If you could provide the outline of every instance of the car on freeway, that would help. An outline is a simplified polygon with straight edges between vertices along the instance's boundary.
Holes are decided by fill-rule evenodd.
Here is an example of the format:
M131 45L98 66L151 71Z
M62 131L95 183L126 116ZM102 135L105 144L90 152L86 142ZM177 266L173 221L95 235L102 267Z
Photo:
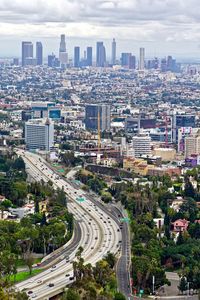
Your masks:
M54 284L53 283L49 283L48 286L50 287L54 287Z
M41 280L38 280L37 283L40 284L44 281Z
M70 279L68 280L74 280L74 277L72 276L68 278Z
M32 294L31 297L32 298L36 298L38 296L36 294Z
M27 292L28 295L33 294L33 290L32 292L31 290Z
M64 276L69 277L70 277L70 274L69 273Z

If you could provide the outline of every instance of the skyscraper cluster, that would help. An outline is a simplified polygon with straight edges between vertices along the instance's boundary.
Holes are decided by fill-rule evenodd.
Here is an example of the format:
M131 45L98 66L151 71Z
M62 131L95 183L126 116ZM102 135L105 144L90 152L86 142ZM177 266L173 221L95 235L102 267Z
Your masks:
M121 65L123 68L132 69L132 70L137 69L143 71L146 69L159 69L163 72L171 71L174 72L178 72L180 67L176 64L176 60L171 56L169 56L160 60L156 57L154 59L148 60L145 59L145 48L141 47L139 50L139 59L137 60L135 55L130 52L122 52L120 58L121 59L117 59L117 43L114 37L111 44L111 52L108 60L106 48L102 40L96 43L96 60L94 60L93 53L93 48L89 45L85 50L82 56L80 46L75 46L73 54L73 60L69 59L66 43L66 39L65 34L61 34L60 39L60 43L58 51L58 57L53 53L48 56L48 66L53 68L59 67L63 68L70 67L78 68L94 66L99 67L105 67L117 65ZM43 65L43 47L41 42L36 42L36 55L34 58L33 49L33 43L29 41L22 41L22 66L33 65ZM14 64L18 64L15 61Z
M29 41L23 41L22 44L22 66L33 65L42 65L43 63L43 47L41 42L36 42L36 57L34 57L33 50L33 43Z

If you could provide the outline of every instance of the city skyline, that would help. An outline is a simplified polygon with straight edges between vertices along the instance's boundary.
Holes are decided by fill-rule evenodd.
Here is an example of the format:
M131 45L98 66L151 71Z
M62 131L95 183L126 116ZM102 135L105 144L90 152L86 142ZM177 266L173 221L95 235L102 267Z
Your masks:
M82 0L80 1L49 0L42 0L38 6L36 1L30 4L23 0L13 1L0 1L0 13L1 17L0 26L0 35L1 45L0 57L6 57L19 56L20 41L25 40L41 40L44 45L44 57L48 53L56 50L56 47L60 34L64 33L70 40L72 50L76 46L84 47L86 43L92 46L98 40L103 40L107 48L107 42L115 38L118 43L118 51L135 52L135 49L142 47L148 49L147 57L160 56L164 56L170 53L176 57L185 58L199 58L200 47L198 42L200 35L200 25L198 22L198 16L196 13L200 4L195 0L188 1L184 0L180 1L176 0L161 1L155 0L151 1L147 0L117 1L118 0L106 1L101 0L97 1Z

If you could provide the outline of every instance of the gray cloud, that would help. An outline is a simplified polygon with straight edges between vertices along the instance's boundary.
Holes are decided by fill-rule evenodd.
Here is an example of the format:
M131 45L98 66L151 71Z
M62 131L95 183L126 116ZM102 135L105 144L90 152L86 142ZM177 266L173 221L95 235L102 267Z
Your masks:
M112 24L121 23L134 24L136 22L145 21L147 22L156 20L161 22L182 23L186 21L193 23L200 21L200 17L199 12L200 4L198 0L115 0L36 0L32 1L22 0L0 0L0 12L1 22L9 22L12 20L13 23L40 22L92 22L95 24Z
M0 38L14 37L16 39L40 37L43 38L58 37L61 32L67 32L72 37L93 39L102 38L109 39L114 36L118 39L125 40L130 40L141 43L146 42L153 43L162 48L165 43L171 43L184 45L197 42L196 47L190 48L196 51L200 37L200 0L35 0L31 1L23 0L0 0Z

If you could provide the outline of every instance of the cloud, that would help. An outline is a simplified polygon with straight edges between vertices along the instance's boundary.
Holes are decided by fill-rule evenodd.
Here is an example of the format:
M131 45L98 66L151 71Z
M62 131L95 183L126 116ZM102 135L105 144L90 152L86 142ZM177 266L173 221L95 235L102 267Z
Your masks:
M0 0L0 37L9 38L13 37L21 39L28 37L39 37L44 38L57 37L62 33L68 33L69 37L90 38L96 39L101 38L108 39L114 37L121 39L136 41L154 42L158 45L167 42L180 43L195 42L200 39L200 0L35 0L31 1L23 0Z

